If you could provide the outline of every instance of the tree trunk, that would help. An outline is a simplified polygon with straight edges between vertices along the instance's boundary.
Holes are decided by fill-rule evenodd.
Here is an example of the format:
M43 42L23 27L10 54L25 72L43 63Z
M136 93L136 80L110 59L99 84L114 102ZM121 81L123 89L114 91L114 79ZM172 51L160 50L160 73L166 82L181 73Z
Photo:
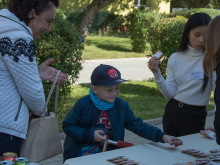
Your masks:
M89 29L91 26L93 19L98 12L100 10L106 6L116 1L117 0L93 0L91 4L88 5L86 10L85 10L79 25L77 29L80 33L82 42L85 42L86 41L86 37Z

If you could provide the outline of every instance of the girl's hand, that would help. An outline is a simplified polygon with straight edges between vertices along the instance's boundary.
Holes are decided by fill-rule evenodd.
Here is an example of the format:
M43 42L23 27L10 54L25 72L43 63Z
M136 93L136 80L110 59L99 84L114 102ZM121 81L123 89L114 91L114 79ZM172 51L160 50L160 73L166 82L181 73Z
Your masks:
M107 140L107 135L103 132L105 131L99 130L95 130L94 133L94 141L97 142L102 142ZM104 135L105 136L100 135L100 133Z
M206 128L206 130L211 130L211 131L215 132L214 126L213 128Z
M178 138L172 136L166 135L165 134L162 138L162 139L165 143L169 143L171 146L175 145L173 146L177 147L181 145L183 145L183 142Z
M148 64L148 68L154 73L158 73L159 72L159 68L158 67L159 61L156 57L153 57L149 60Z

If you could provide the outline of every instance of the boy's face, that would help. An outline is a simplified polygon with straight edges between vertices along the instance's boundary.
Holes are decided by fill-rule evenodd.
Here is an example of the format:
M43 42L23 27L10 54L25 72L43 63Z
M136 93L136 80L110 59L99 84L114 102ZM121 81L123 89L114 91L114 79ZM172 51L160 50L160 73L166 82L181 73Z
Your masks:
M92 86L92 91L96 94L99 99L99 100L104 101L111 103L115 101L115 99L119 93L119 84L117 84L113 86L104 87L106 86Z

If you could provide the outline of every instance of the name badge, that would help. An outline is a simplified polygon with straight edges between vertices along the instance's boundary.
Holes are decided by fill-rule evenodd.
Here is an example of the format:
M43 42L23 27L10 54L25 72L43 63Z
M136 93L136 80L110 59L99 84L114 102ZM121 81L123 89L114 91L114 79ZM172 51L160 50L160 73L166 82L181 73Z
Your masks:
M204 71L191 71L191 78L192 80L195 79L193 80L198 79L204 79Z

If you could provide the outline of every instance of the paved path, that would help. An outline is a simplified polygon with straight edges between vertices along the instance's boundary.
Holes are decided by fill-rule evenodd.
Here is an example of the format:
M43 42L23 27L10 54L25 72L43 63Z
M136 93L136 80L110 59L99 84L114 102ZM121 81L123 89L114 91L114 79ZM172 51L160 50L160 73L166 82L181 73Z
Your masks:
M90 60L86 61L83 65L84 69L80 72L80 76L76 84L81 83L90 83L90 77L92 72L95 67L101 64L106 64L111 65L117 68L121 73L123 79L127 79L140 80L148 79L153 77L153 75L148 68L147 63L149 59L147 58L133 58L129 59L120 59L100 60ZM125 141L132 143L136 145L147 143L150 141L148 140L147 140L127 130L125 130ZM63 159L62 154L59 155L50 159L48 159L42 162L39 163L42 165L62 165ZM158 118L154 119L147 120L143 121L146 122L159 128L162 129L162 120L161 118ZM206 120L206 128L211 127L213 127L214 113L213 111L210 111ZM61 142L63 145L65 134L61 133Z
M149 58L126 58L124 59L118 59L98 60L86 60L83 64L83 68L80 73L79 79L74 83L78 84L85 83L89 83L91 82L90 79L92 72L95 68L101 64L105 64L113 66L118 69L121 73L121 75L122 79L142 80L146 79L153 78L153 74L148 68L147 63L149 60Z

